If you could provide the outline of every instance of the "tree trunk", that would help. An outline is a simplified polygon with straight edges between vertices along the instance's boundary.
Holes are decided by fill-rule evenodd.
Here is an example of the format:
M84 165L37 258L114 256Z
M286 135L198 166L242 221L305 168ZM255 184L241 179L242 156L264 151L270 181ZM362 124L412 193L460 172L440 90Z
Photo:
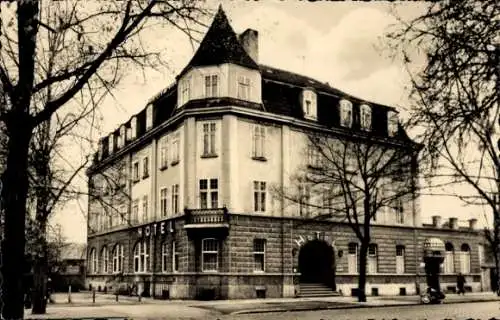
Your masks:
M35 259L34 274L34 284L32 314L46 314L47 296L46 298L47 288L48 269L47 260L47 256L44 252L43 256L40 256ZM46 251L44 247L44 251Z
M24 116L10 118L7 124L9 137L7 155L6 167L2 176L3 188L2 193L3 206L5 214L5 220L4 237L2 252L2 300L3 306L2 314L5 319L22 319L24 314L23 266L24 264L26 203L28 188L27 164L29 144L32 130Z
M365 290L366 284L367 262L368 244L369 243L366 243L362 242L360 247L359 266L358 291L358 301L361 302L366 302L366 294Z

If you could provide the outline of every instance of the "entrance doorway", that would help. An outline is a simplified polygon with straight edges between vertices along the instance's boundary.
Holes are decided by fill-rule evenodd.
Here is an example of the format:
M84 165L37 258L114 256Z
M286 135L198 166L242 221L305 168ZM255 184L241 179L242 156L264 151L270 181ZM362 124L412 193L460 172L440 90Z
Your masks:
M323 283L335 290L335 260L333 248L327 243L321 240L312 240L303 245L300 250L298 260L299 258L299 270L301 274L300 282L304 283Z

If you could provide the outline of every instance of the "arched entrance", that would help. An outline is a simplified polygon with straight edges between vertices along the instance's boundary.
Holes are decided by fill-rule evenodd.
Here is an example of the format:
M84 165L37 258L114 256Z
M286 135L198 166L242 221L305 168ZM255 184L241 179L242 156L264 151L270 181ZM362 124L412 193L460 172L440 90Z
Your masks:
M327 285L334 289L335 289L335 260L334 251L331 245L321 240L311 240L303 245L300 249L298 258L299 266L299 270L301 274L300 282L305 283L322 283Z

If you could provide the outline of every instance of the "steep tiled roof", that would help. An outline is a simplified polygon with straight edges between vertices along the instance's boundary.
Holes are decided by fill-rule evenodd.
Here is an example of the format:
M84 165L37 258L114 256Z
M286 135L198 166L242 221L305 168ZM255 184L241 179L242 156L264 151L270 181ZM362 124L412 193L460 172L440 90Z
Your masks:
M209 29L202 41L198 49L189 63L178 76L179 78L190 69L194 67L217 65L228 63L232 63L252 69L259 69L258 65L247 53L239 41L236 34L230 25L225 13L220 6Z

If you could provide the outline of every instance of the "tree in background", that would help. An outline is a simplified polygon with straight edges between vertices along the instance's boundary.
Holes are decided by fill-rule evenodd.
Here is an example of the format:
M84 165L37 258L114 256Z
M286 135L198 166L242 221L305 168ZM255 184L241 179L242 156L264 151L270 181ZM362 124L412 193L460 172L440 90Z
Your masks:
M371 225L385 211L404 222L403 208L407 203L411 205L415 199L417 170L416 159L420 147L407 140L383 140L368 136L350 136L336 137L330 133L311 133L307 135L308 145L306 149L308 163L302 166L293 174L290 188L275 188L273 195L299 206L299 214L306 219L336 221L346 222L353 231L360 242L358 261L358 270L359 274L357 295L360 302L366 302L366 294L365 290L367 269L367 256L371 243ZM372 273L377 270L367 270Z
M486 207L488 212L493 212L493 219L486 219L493 225L485 230L486 239L492 247L498 275L499 261L500 209L495 199L500 191L500 155L497 149L499 110L499 61L500 46L498 18L500 14L500 8L495 0L476 0L454 1L449 0L431 3L422 15L410 21L400 19L397 28L388 34L389 43L396 54L404 60L411 78L411 100L413 104L410 114L409 125L416 134L416 140L424 145L422 168L428 178L428 182L435 181L454 187L451 195L460 199L466 205ZM420 54L426 58L423 68L416 72L412 65L413 59ZM457 187L465 185L469 187L465 194L457 191Z
M161 25L178 28L191 37L196 30L192 28L202 25L200 18L207 13L200 6L204 3L194 0L172 1L150 0L106 1L92 2L72 0L42 2L38 0L20 0L1 4L2 12L0 44L0 80L7 99L0 111L0 121L5 128L7 143L5 165L2 175L3 190L2 195L5 221L4 238L2 245L2 267L3 285L2 289L3 317L7 319L21 319L24 313L23 302L22 272L19 267L24 261L26 207L29 188L29 150L35 128L48 121L58 112L61 117L69 113L63 106L70 106L75 101L85 105L97 95L108 93L117 85L122 75L132 66L143 68L155 68L161 65L160 55L145 47L140 39L146 29Z

